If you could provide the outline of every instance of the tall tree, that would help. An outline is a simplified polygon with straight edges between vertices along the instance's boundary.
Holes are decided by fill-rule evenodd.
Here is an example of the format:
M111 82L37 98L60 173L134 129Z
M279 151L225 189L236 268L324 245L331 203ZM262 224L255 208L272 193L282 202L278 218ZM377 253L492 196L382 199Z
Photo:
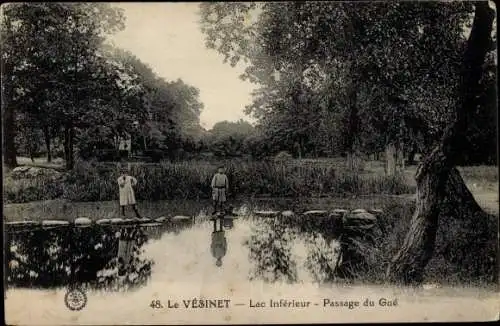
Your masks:
M417 171L417 206L410 231L401 250L388 274L394 280L405 282L421 280L423 270L432 255L438 216L461 216L464 221L472 216L479 226L485 221L475 215L480 209L454 166L464 149L464 133L469 123L467 111L474 107L484 58L491 47L488 40L493 16L487 2L477 2L471 34L466 46L463 69L460 74L460 58L464 44L464 29L474 6L469 2L382 2L342 3L297 2L293 3L268 3L260 5L260 13L249 23L247 18L256 7L248 4L222 5L202 4L202 29L207 36L207 45L217 50L233 63L241 58L247 58L246 78L268 87L275 72L293 71L302 76L306 68L318 65L325 74L331 76L330 106L337 110L346 129L344 149L353 153L360 144L360 130L372 132L366 136L379 138L378 143L385 146L405 141L404 135L411 129L424 134L425 145L432 145L441 137L441 142L428 155ZM443 135L444 124L456 114L457 122ZM271 117L277 105L269 107L264 103L263 118ZM363 126L363 117L370 117L376 126ZM335 85L335 80L342 80L341 85Z
M23 39L20 37L20 33L17 33L18 29L16 23L9 13L10 7L5 5L1 7L2 14L1 17L1 36L2 42L1 73L2 84L1 95L2 106L3 136L2 151L4 164L8 167L12 168L17 165L15 139L16 135L15 114L15 103L13 103L12 98L15 94L15 79L14 72L16 64L19 65L19 61L16 55L19 45L23 43Z
M463 147L465 136L476 106L480 80L483 74L483 66L486 55L491 50L491 38L492 26L495 14L486 1L479 1L474 3L475 7L475 14L473 24L463 57L463 62L460 77L459 101L456 107L454 123L447 129L439 145L435 147L418 168L416 176L417 186L417 203L410 227L402 247L395 257L387 272L389 279L403 283L421 283L423 276L423 272L433 253L439 218L446 218L451 215L461 219L474 219L476 228L480 229L485 227L485 215L465 185L455 166L463 152Z
M456 67L463 23L468 17L467 4L455 3L347 3L296 2L290 3L243 4L201 4L202 30L206 36L208 47L216 49L233 65L242 59L248 66L243 77L262 86L253 104L247 111L269 122L272 115L276 123L275 127L287 125L286 116L313 121L328 117L336 120L338 125L336 137L341 139L341 149L349 154L349 165L354 168L358 160L355 155L363 146L363 133L367 130L379 132L382 146L403 143L409 128L404 120L420 120L425 115L414 109L422 98L436 97L446 103L456 82L453 72ZM293 98L287 102L287 92L281 88L292 89L294 84L303 88L313 86L312 99L300 116L296 108L302 106ZM434 108L433 116L437 116L446 121L445 115ZM443 55L435 56L428 48L432 48ZM435 62L434 70L430 70L427 62ZM380 127L374 128L368 124L376 122ZM288 131L294 129L295 124L288 124ZM281 77L277 82L273 76L277 74ZM371 110L375 103L380 110ZM313 131L319 129L312 123ZM443 111L449 111L449 104ZM324 134L323 138L333 138ZM424 127L428 124L418 124Z
M142 149L147 150L153 147L173 150L183 145L182 142L191 140L200 134L199 118L203 105L199 99L199 90L192 86L185 83L181 80L168 81L157 76L150 67L128 51L122 49L106 46L106 56L116 65L122 67L123 72L136 87L131 87L141 92L134 97L141 96L141 101L127 113L127 132L136 132L135 137L142 138ZM131 119L135 119L139 124L136 131L130 129ZM117 112L123 116L124 110ZM115 118L107 121L119 121Z
M243 120L240 120L235 122L225 121L217 122L207 134L206 139L209 148L215 155L224 157L241 156L245 148L245 139L254 133L254 128L251 124Z
M102 60L96 55L106 33L111 33L123 27L121 12L107 4L47 3L30 4L26 3L13 3L4 7L5 21L10 22L5 31L15 36L6 40L5 49L13 52L3 51L7 66L11 58L13 67L10 71L6 70L6 78L16 82L12 87L15 91L11 94L8 90L4 95L9 96L4 103L10 106L8 112L17 109L27 110L31 115L42 119L44 127L55 125L62 127L64 132L65 158L67 167L72 169L75 137L75 129L90 124L84 118L89 117L86 113L95 102L95 94L103 94L99 88L106 80ZM114 82L110 79L107 84Z

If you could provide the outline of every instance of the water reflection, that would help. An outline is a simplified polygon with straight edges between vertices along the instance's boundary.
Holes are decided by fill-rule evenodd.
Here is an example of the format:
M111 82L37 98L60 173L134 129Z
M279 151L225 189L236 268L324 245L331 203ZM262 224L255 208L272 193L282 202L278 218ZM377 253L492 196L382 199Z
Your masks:
M308 223L305 217L282 215L271 217L258 217L241 208L236 214L229 210L222 216L211 217L201 214L195 218L180 216L134 225L93 224L86 227L67 226L50 229L44 228L16 233L8 230L8 248L6 257L7 283L8 287L38 287L47 288L74 285L114 291L128 290L145 285L150 280L164 280L170 282L191 282L208 278L216 282L231 280L240 282L258 279L268 282L283 281L291 282L302 281L324 281L332 274L338 253L335 243L326 233L326 218L314 217Z
M224 216L218 216L213 218L213 231L211 234L211 255L215 258L216 262L215 261L216 266L221 267L223 262L221 261L226 254L227 250L227 241L223 225L224 221Z
M153 231L137 226L97 225L91 225L86 227L64 226L48 228L42 227L37 227L30 230L6 230L7 242L7 249L5 254L7 286L12 287L47 288L77 285L83 287L107 289L129 288L142 285L147 281L151 274L152 260L143 258L143 245L148 241L149 233L157 234L158 230Z

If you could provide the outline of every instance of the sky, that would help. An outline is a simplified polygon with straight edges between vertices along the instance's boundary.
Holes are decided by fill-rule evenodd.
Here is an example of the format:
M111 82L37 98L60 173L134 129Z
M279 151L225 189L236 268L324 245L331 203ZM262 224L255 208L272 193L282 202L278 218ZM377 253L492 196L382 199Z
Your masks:
M169 81L180 79L200 90L200 100L205 105L200 117L200 123L206 129L210 129L216 122L225 120L232 121L242 119L252 122L251 118L245 115L243 111L246 105L251 103L251 92L255 86L248 82L243 81L238 77L243 71L243 67L232 67L227 63L223 63L223 56L214 50L205 48L204 37L199 26L198 3L151 3L117 3L113 5L123 8L126 19L124 30L110 37L109 41L116 46L130 51L142 61L150 66L157 75Z

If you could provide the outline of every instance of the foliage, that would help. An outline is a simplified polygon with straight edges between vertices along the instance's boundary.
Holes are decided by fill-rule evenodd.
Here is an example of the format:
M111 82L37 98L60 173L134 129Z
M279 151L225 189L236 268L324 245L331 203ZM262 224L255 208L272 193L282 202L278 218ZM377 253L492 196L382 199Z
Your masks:
M253 114L262 126L268 142L282 150L287 150L300 157L307 153L312 156L324 156L354 151L359 148L368 153L381 151L389 143L403 143L407 151L415 148L424 154L434 141L438 140L447 122L452 116L452 107L457 104L459 71L467 27L471 21L472 5L468 3L448 2L398 2L350 3L299 2L295 3L229 3L225 4L201 3L201 27L206 39L206 46L216 50L233 66L240 62L247 68L241 77L259 85L252 104L247 108L247 112ZM485 133L494 132L491 123Z
M335 242L331 245L325 242L324 238L317 233L314 233L306 235L306 242L310 249L306 258L305 266L310 272L314 280L319 283L330 282L334 280L335 270L335 264L340 252L338 244Z
M24 3L14 3L3 6L3 30L6 45L2 54L3 64L9 69L5 69L8 90L6 102L9 110L17 111L21 110L34 119L29 120L42 124L30 126L41 128L46 131L57 127L65 129L66 160L68 164L72 165L73 128L92 124L93 113L88 109L106 98L94 98L93 94L107 94L112 96L117 90L116 78L98 55L98 50L105 34L115 32L123 28L121 12L107 4L45 3L32 4Z
M134 259L124 277L119 277L107 270L113 265L116 259L113 255L117 252L118 240L112 227L93 226L85 228L75 228L70 232L60 229L42 229L27 231L30 236L23 234L8 234L10 238L6 258L8 265L6 270L8 286L27 286L35 288L42 288L71 285L77 280L91 287L121 290L145 283L150 275L151 261L146 260L141 257L141 248L146 239L143 232L139 232L134 240Z
M291 258L291 246L292 234L287 226L276 219L270 218L258 221L252 230L249 238L244 244L250 248L249 257L250 261L254 263L254 268L251 272L250 279L262 279L267 282L275 282L279 281L294 282L297 280L297 271L296 263Z
M229 193L230 198L240 196L256 196L263 195L277 197L346 196L378 193L405 194L413 190L402 176L387 177L374 174L359 175L344 171L338 171L331 166L298 165L269 162L242 162L234 160L225 163L230 186ZM20 180L6 179L4 198L7 202L22 202L60 198L72 201L93 201L116 200L118 195L116 181L118 177L118 171L115 165L89 162L78 162L73 170L66 173L63 179L57 180L38 178L30 180ZM211 193L210 181L218 165L191 161L188 162L132 165L130 173L139 180L135 190L137 199L152 201L168 199L208 199Z
M241 157L246 150L245 143L246 138L251 136L254 132L253 126L244 120L240 120L236 122L222 121L215 124L206 136L207 148L210 151L217 157Z
M33 4L12 3L2 7L2 38L4 42L2 57L4 68L2 87L5 95L3 102L6 111L14 116L14 122L8 124L7 143L13 143L8 153L16 151L15 136L16 127L20 126L25 133L17 133L18 142L27 148L21 152L35 152L43 140L49 160L51 156L51 144L55 138L63 138L65 163L69 169L73 167L75 149L84 158L89 158L99 148L117 148L118 137L134 132L134 139L140 139L141 149L146 150L150 147L173 150L184 145L200 135L199 116L202 105L199 101L199 90L181 81L168 82L156 76L154 72L131 53L108 45L104 42L107 35L120 31L124 26L123 12L110 4L43 3ZM139 122L139 130L133 128L135 122ZM32 135L44 135L37 139Z

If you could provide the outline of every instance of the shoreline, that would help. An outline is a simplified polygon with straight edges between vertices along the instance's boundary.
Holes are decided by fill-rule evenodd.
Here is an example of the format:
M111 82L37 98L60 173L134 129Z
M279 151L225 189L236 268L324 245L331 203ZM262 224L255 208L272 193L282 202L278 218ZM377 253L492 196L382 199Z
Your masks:
M44 201L35 201L23 203L8 203L3 205L3 212L4 222L13 222L27 220L40 220L51 219L72 221L79 217L86 217L92 220L118 217L118 201L100 201L74 202L63 199L55 199ZM369 206L379 206L387 202L398 200L412 202L415 198L415 194L390 195L380 194L374 194L352 197L304 197L300 198L284 197L270 197L266 196L250 197L241 196L228 200L228 205L237 206L256 206L260 209L303 211L320 209L350 208L354 209L359 208L381 208ZM138 201L138 209L144 212L145 217L154 219L164 215L198 215L203 212L208 212L212 205L210 199L190 200L175 199L171 200L149 201ZM490 214L499 217L498 193L490 192L485 193L477 192L472 192L475 198L483 209ZM131 211L126 217L132 217Z

